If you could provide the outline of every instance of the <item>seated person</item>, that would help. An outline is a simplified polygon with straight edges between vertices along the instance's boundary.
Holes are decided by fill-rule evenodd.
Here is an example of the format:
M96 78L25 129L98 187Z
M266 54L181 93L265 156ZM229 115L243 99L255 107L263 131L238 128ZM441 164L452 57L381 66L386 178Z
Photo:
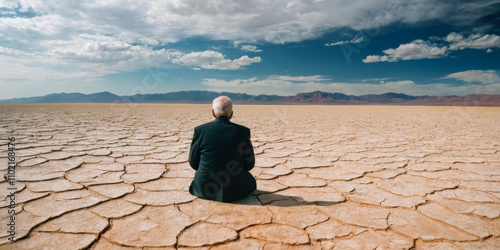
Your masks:
M189 163L192 168L196 170L194 178L190 185L189 192L193 195L206 199L227 202L237 200L247 196L256 189L256 179L248 172L254 167L255 161L253 147L250 140L250 129L246 127L230 122L233 113L231 99L226 96L221 96L213 100L212 113L216 119L211 122L195 127L189 155Z

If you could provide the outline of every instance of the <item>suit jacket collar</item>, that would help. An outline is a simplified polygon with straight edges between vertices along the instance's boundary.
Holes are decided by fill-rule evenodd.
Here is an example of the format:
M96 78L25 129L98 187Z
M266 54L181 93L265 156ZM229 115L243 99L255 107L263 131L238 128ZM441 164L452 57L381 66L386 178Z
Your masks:
M222 116L217 118L213 121L216 122L220 122L229 123L230 121L228 117Z

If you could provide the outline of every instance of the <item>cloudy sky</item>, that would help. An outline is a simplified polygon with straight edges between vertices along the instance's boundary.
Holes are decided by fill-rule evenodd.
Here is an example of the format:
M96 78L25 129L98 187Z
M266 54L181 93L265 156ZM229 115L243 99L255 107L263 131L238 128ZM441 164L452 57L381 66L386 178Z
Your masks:
M18 1L0 0L0 99L35 96L64 92L92 93L106 91L121 95L160 93L184 90L205 90L288 95L316 90L358 95L372 93L394 92L415 95L463 95L479 93L500 94L500 1L476 0L469 1L429 0L368 0L330 1L310 0L282 1L222 0L218 1L176 0L121 1L115 0L79 1L24 0Z

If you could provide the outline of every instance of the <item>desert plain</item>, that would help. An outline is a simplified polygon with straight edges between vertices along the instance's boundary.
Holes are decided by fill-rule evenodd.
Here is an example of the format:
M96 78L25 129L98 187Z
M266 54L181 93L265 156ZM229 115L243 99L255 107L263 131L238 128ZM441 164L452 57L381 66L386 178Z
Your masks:
M210 104L0 104L0 170L4 177L0 181L0 249L276 249L500 249L500 108L492 107L357 106L269 105L239 105L235 103L233 121L251 128L256 165L251 171L257 180L257 190L247 198L233 203L224 203L200 199L189 194L188 188L195 172L187 163L190 143L195 126L212 121ZM15 137L16 168L14 186L8 182L8 137ZM15 242L9 240L9 224L13 214L9 214L9 188L15 188Z

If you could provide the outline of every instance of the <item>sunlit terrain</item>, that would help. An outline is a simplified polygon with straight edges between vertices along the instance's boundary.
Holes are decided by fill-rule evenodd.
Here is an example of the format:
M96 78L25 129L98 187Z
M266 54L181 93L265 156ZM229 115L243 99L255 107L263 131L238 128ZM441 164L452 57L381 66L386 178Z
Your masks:
M5 176L0 184L1 196L0 249L34 249L42 247L64 249L114 249L120 247L207 247L231 249L251 249L301 246L306 249L357 248L416 249L500 249L500 108L470 107L368 106L265 106L239 105L235 103L232 121L250 128L256 157L256 167L250 172L256 177L258 190L248 198L231 204L203 200L190 195L187 190L195 172L186 162L194 126L213 120L209 105L135 104L0 104L0 111L0 169ZM15 174L15 225L15 242L9 241L9 212L7 145L9 137L14 137L17 166Z

